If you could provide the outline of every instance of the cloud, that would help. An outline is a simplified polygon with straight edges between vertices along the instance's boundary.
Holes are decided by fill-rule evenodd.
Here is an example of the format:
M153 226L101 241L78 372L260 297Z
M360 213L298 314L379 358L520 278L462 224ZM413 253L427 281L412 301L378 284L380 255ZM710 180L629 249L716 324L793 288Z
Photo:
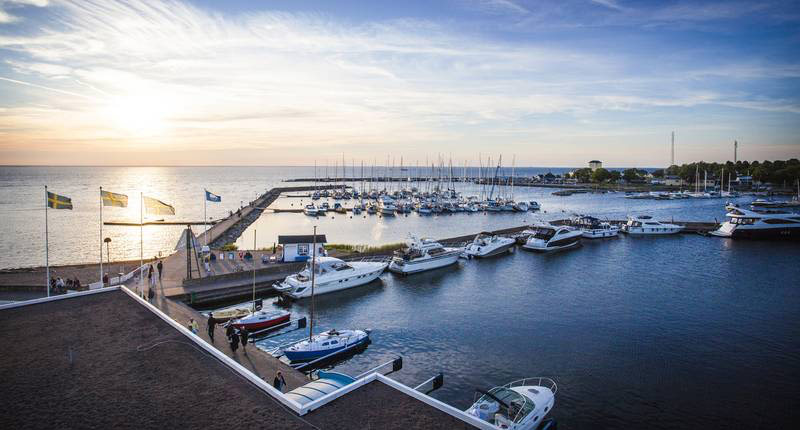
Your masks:
M602 116L650 115L663 110L711 106L762 112L797 113L796 101L756 96L738 87L750 80L797 76L798 66L754 62L676 65L644 73L641 58L622 49L599 50L530 39L506 40L464 30L459 24L406 19L374 21L356 25L318 14L263 12L223 14L178 1L132 0L125 2L64 0L52 4L44 20L29 31L0 35L0 50L11 54L0 61L0 92L6 96L0 116L0 148L86 147L125 151L162 146L171 150L201 153L219 151L221 147L266 149L275 160L330 156L349 147L384 155L388 148L418 148L419 152L440 145L450 145L524 142L532 133L554 141L559 133L581 136L624 132L629 125L582 130ZM492 7L514 11L517 3L492 2ZM717 87L722 82L740 90L729 94ZM553 118L566 127L540 125Z
M623 8L614 0L590 0L591 2L611 9L618 10L622 10Z

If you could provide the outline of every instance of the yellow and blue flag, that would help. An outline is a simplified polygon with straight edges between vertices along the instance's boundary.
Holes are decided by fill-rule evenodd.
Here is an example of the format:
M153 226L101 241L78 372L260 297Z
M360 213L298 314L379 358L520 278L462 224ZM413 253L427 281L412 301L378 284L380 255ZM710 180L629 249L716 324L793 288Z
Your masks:
M149 214L164 215L174 215L175 211L174 207L154 198L144 196L143 200L145 212Z
M122 207L128 207L128 197L127 195L110 192L101 190L101 197L103 206Z
M53 209L65 209L72 210L73 206L70 198L47 191L47 206Z

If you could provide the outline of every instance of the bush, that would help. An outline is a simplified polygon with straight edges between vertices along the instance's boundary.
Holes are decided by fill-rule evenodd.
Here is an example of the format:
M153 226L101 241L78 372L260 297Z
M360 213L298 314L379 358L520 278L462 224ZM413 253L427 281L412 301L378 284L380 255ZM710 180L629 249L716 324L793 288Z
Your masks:
M234 243L227 243L229 244L225 244L221 249L221 251L234 251L238 250L238 245L237 245Z
M377 246L372 246L360 244L327 244L323 247L327 250L335 250L344 252L363 253L369 253L390 252L399 249L405 245L404 243L401 242L397 243L393 243Z

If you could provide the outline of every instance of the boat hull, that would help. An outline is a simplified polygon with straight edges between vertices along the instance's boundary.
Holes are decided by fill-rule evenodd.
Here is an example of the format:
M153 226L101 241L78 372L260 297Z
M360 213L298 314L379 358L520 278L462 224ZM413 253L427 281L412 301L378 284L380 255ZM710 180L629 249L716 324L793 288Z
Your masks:
M247 322L241 322L235 321L231 324L238 329L246 328L249 331L260 330L268 328L277 326L285 323L289 321L291 315L287 313L278 317L266 320L261 321Z
M395 273L405 275L431 270L447 266L456 263L461 252L460 250L452 250L454 251L449 251L444 255L416 262L412 261L405 261L401 264L395 260L392 261L389 266L389 270Z
M334 279L327 281L318 282L315 286L314 291L316 295L324 294L365 285L375 280L386 269L386 263L360 263L361 264L369 264L374 266L368 271L364 270L355 275L340 279ZM282 291L279 288L278 291L294 299L306 298L311 296L311 288L309 287L298 293L293 288ZM354 267L358 263L353 263Z
M609 230L601 229L596 230L582 230L582 238L593 239L602 238L617 237L619 232L618 229Z
M292 351L288 350L284 351L285 356L292 362L301 362L315 360L343 350L347 348L353 348L365 345L369 342L369 336L366 336L353 343L348 345L344 345L334 348L322 350L306 351Z
M800 228L792 228L781 227L777 228L765 228L753 229L737 228L730 232L719 229L709 233L715 236L737 239L754 240L800 240Z
M516 241L512 241L509 243L501 245L489 250L485 250L484 247L469 247L465 250L465 254L471 257L480 258L486 258L498 255L504 253L508 251L515 245L516 245Z
M550 241L543 245L529 243L523 244L523 249L541 253L551 252L573 248L580 244L580 234L575 236L555 241Z

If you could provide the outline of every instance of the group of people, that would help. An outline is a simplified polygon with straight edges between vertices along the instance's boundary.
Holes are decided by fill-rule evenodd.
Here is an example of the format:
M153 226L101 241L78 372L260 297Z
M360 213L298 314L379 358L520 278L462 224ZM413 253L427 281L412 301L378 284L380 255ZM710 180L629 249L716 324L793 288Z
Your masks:
M158 261L154 268L154 265L150 263L146 269L148 281L149 288L148 289L148 299L150 302L154 298L156 286L161 283L163 267L163 264L161 260ZM156 270L157 272L157 278L156 275Z
M67 292L67 290L77 290L81 288L81 283L77 276L75 276L74 279L68 278L65 280L60 277L51 278L50 283L51 292L55 294L63 294Z

